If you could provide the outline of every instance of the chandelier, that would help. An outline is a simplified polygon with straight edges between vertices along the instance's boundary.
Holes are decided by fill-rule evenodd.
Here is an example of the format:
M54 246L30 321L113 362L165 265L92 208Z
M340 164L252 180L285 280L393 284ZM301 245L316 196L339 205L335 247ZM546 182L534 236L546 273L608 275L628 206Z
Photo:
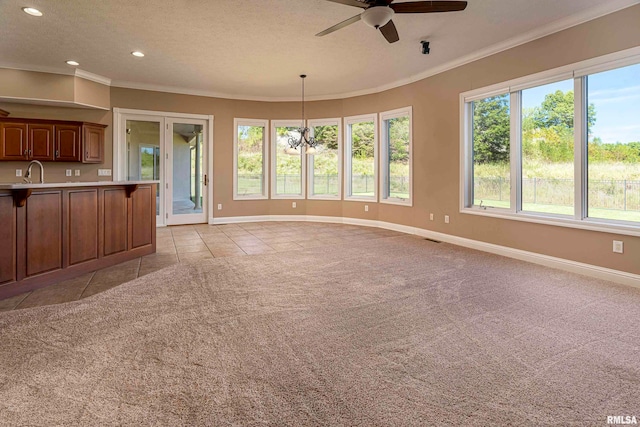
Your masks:
M292 155L299 155L302 151L298 152L299 147L301 151L306 145L306 154L312 154L316 153L316 146L321 142L309 135L310 129L305 125L304 102L304 80L307 76L303 74L299 76L302 80L302 117L301 126L297 130L299 137L289 136L287 149L285 149L285 153Z

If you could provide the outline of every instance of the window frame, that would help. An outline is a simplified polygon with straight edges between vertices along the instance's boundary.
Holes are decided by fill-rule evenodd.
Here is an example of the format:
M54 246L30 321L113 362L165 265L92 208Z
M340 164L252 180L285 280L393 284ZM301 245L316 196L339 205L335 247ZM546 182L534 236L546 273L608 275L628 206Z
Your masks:
M338 192L337 196L325 195L314 195L312 190L313 180L312 176L314 172L313 161L314 155L307 156L307 199L312 200L331 200L333 201L342 199L342 190L343 184L342 179L343 175L342 171L343 157L342 130L342 118L331 118L329 119L312 119L307 121L307 126L310 130L311 135L315 136L314 131L314 126L326 126L337 125L338 129L337 131L338 145L338 164L337 168L338 172Z
M269 120L261 119L234 118L234 134L233 141L234 145L233 152L233 200L263 200L269 198L268 193L269 183L268 176L269 154ZM262 195L254 194L246 196L238 194L238 126L246 126L263 127L263 132L262 163L262 176L263 184Z
M409 106L379 113L380 131L379 130L380 139L380 192L380 203L413 207L413 129L412 106ZM409 199L390 197L387 193L387 187L385 184L389 178L385 164L388 160L388 137L385 122L391 119L400 118L400 117L409 116Z
M301 124L300 120L271 120L271 199L275 199L284 200L288 199L293 200L306 199L306 155L303 149L300 154L301 162L301 193L298 195L290 195L286 194L280 195L277 194L277 172L276 168L277 154L277 141L276 128L281 127L292 127L299 128Z
M629 221L604 219L588 217L587 202L588 193L587 184L588 172L587 167L587 141L586 116L587 112L586 81L589 75L633 65L640 64L640 46L625 50L485 87L461 93L459 102L460 110L460 166L459 213L470 214L551 225L636 236L640 236L640 224ZM573 78L574 85L574 212L572 216L526 211L522 211L521 185L522 169L521 142L521 91L526 89ZM506 93L510 94L510 123L511 127L510 155L512 180L510 209L473 206L473 142L472 131L473 121L472 102L492 96Z
M378 114L375 113L344 117L344 155L343 159L344 169L344 194L343 201L369 202L378 202L378 191L379 159L378 148L379 142L378 131ZM364 196L352 196L352 181L351 177L352 155L351 151L352 145L350 129L352 124L373 121L374 135L374 195L370 197Z

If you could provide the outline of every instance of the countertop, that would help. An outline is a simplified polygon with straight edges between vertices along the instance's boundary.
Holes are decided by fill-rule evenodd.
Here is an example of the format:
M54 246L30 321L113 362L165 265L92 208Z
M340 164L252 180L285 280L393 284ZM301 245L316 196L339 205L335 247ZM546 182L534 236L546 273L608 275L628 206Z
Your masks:
M75 182L39 183L0 183L0 190L38 189L49 188L85 187L108 186L122 186L129 185L152 184L157 184L161 181L155 180L148 180L144 181L140 180L141 181L107 181L85 182Z

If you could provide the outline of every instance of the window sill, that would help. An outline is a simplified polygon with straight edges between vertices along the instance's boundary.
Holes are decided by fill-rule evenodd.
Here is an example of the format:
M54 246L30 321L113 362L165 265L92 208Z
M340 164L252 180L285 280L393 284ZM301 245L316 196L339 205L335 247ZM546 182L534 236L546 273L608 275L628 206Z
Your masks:
M251 200L267 200L269 196L260 195L244 196L234 195L233 198L234 201Z
M611 221L594 219L577 220L572 218L565 218L541 214L527 213L518 213L508 212L498 208L488 208L487 210L478 208L461 208L460 213L519 221L548 225L602 232L623 235L640 237L640 224L637 226L625 223L623 224Z
M361 202L377 202L377 198L375 197L345 197L344 201Z
M409 207L413 207L412 202L411 200L393 199L384 199L380 200L380 203L385 204L402 206Z
M305 199L305 195L292 195L285 194L283 195L272 195L271 198L273 200L298 200Z

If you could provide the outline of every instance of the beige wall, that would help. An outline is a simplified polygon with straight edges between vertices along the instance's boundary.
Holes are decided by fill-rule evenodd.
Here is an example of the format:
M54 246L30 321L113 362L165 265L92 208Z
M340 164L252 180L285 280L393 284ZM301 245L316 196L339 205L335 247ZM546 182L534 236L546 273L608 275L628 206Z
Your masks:
M342 117L384 111L407 106L413 106L414 194L413 208L368 202L370 212L365 212L362 202L297 200L298 208L292 209L290 200L233 201L232 189L233 171L233 118L298 119L300 103L281 103L232 100L115 88L111 88L110 99L112 107L215 115L213 165L214 205L222 202L224 210L212 212L217 217L267 215L305 215L339 216L387 221L610 268L640 274L640 238L464 214L459 214L459 94L466 91L640 45L640 5L630 8L405 86L376 94L339 100L307 102L307 118ZM611 248L613 238L625 241L625 254L613 254ZM112 118L108 115L95 121L110 124ZM451 224L445 224L442 217L450 214ZM107 159L110 164L112 148L107 146ZM8 174L0 168L0 182ZM429 213L434 213L436 221L429 221ZM5 105L0 104L0 108L12 110Z

